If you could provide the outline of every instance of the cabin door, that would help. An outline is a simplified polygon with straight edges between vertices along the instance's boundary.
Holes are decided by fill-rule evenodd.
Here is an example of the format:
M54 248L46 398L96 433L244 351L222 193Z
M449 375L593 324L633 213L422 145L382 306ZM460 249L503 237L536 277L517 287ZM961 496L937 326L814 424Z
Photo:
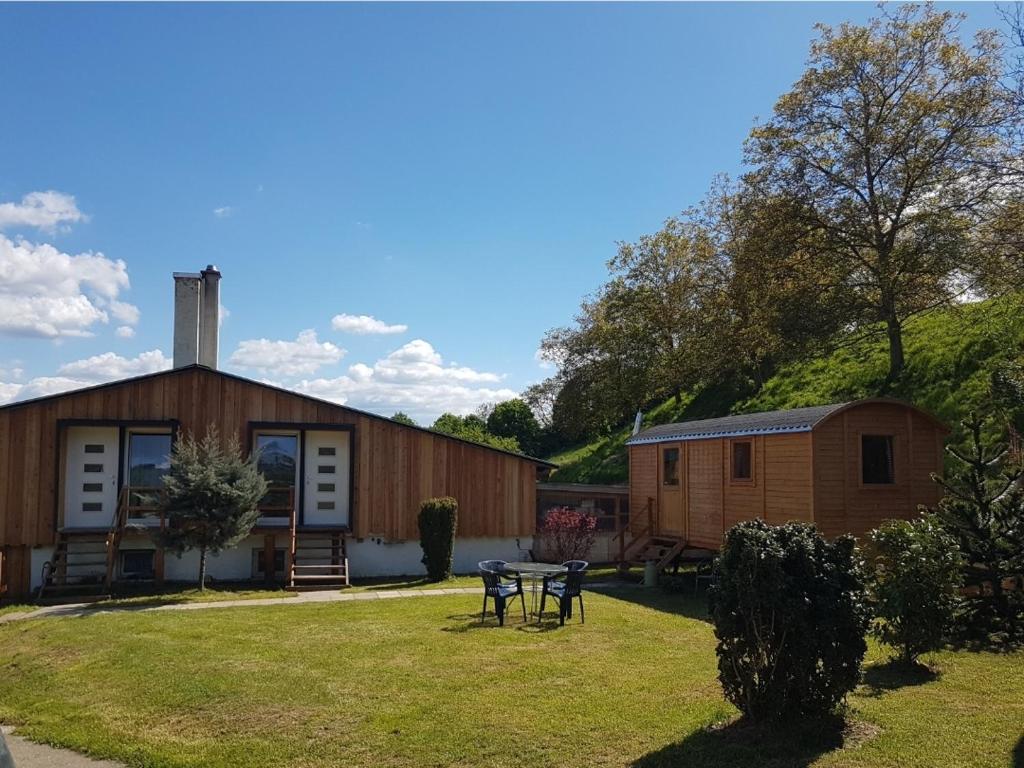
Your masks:
M65 497L64 528L110 528L116 509L118 495L119 429L115 426L74 426L68 428L66 446Z
M657 534L683 536L685 532L684 527L684 500L685 490L683 486L684 465L682 444L661 444L660 450L659 494Z
M349 523L350 469L351 432L341 430L310 430L305 433L305 463L303 518L303 525L347 527Z

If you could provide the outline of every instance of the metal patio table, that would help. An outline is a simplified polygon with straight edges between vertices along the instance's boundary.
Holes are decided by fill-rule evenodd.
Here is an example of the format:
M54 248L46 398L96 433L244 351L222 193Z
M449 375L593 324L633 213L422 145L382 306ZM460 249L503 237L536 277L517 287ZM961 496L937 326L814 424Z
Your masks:
M531 582L531 606L530 611L531 615L537 615L538 623L541 619L537 603L539 590L538 585L542 584L545 579L565 573L569 570L561 565L532 562L508 562L503 567L503 572L509 575L514 575Z

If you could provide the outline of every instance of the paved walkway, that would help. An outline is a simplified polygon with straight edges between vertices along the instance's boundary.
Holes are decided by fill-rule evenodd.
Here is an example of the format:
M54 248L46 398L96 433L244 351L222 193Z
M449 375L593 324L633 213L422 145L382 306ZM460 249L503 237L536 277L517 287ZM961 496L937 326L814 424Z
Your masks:
M123 768L122 764L108 761L95 760L72 751L35 743L14 735L11 727L3 726L2 733L16 768ZM0 759L0 767L4 760Z

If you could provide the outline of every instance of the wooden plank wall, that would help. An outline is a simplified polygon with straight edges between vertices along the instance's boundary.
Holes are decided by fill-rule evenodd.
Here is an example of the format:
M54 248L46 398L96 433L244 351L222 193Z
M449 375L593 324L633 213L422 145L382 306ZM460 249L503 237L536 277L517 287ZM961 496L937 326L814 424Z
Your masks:
M647 523L646 508L649 498L658 499L659 491L658 444L642 444L629 447L629 486L630 530L636 535Z
M887 403L865 403L842 412L818 426L813 434L814 457L815 520L823 534L830 537L848 532L861 537L887 519L908 519L916 516L920 505L933 506L940 498L940 489L930 478L931 472L942 472L942 446L947 432L926 416L903 405ZM895 483L887 486L864 486L861 481L860 442L862 434L893 435Z
M536 480L537 466L534 462L361 414L352 410L194 367L149 378L0 411L0 546L45 545L54 542L58 419L179 420L182 430L203 434L208 424L216 424L224 435L234 431L246 446L251 421L354 425L355 472L353 476L355 536L378 536L394 539L418 539L416 518L421 500L431 496L452 495L460 502L459 536L494 537L530 536L535 529Z

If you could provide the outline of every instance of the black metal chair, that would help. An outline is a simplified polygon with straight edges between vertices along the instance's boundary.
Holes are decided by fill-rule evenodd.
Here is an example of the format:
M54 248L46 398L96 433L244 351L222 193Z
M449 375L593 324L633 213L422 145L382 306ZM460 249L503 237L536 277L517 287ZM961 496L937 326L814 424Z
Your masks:
M506 561L498 560L489 560L478 563L478 568L484 583L484 596L481 617L481 624L485 620L487 601L490 597L494 602L495 610L500 626L504 625L505 612L508 602L518 596L521 602L524 622L527 620L523 587L521 578L516 577L511 581L503 581L503 578L512 578L506 576L503 571Z
M570 560L561 564L569 571L584 571L589 567L589 563L587 561L579 560Z
M559 603L559 619L560 625L564 625L566 617L572 618L573 599L578 599L580 609L581 623L585 623L585 614L582 595L582 585L587 564L583 561L568 561L572 563L583 563L583 568L571 568L561 577L552 577L544 580L540 611L543 614L547 596L550 596Z

